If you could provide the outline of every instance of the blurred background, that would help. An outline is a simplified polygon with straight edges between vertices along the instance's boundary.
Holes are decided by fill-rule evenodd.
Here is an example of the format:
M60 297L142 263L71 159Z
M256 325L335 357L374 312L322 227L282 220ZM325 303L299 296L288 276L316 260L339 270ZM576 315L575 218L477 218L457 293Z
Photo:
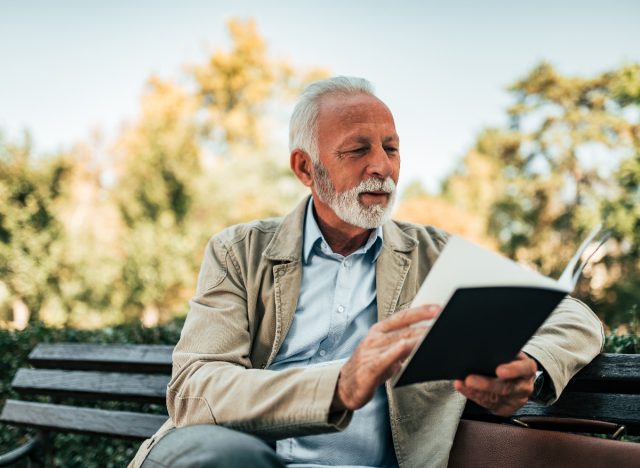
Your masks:
M337 74L367 77L394 114L401 141L402 165L395 218L436 225L510 257L546 275L558 276L586 233L601 220L614 234L584 274L574 294L592 306L607 326L606 352L639 353L640 235L640 5L637 0L485 2L361 1L112 1L0 1L0 405L14 394L9 382L38 342L149 343L174 344L178 339L207 239L230 224L287 213L307 193L288 168L287 123L297 95L312 80ZM139 443L61 433L54 439L55 467L125 467ZM32 431L4 425L0 433L0 453L16 448ZM105 406L127 410L129 402ZM162 404L149 410L164 413Z
M207 239L226 225L288 212L306 193L288 169L287 122L297 94L310 81L338 73L368 78L396 116L402 151L401 195L394 217L438 226L481 243L547 275L558 276L586 232L601 219L615 233L581 281L575 294L593 307L613 334L637 330L640 278L640 3L630 0L556 2L354 2L162 1L114 2L46 1L0 2L0 327L14 329L38 325L91 329L141 323L148 328L185 315Z

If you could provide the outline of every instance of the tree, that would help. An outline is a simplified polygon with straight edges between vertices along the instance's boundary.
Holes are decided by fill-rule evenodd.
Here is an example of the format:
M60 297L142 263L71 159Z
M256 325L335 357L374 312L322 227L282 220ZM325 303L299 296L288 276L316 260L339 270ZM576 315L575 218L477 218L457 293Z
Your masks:
M0 308L31 312L32 321L42 316L59 324L88 327L140 319L148 325L186 310L187 299L192 295L203 250L209 236L229 225L261 217L283 215L297 202L305 191L289 171L287 152L271 134L282 134L282 116L275 110L289 107L291 98L309 81L326 75L319 69L301 70L271 56L253 21L229 21L228 26L232 41L230 50L215 50L203 63L190 66L177 80L150 76L141 99L140 115L122 130L115 143L106 148L98 141L77 144L63 155L35 158L28 137L21 143L0 142Z
M498 249L494 241L487 235L485 219L477 213L454 203L446 197L430 195L420 182L414 181L407 186L397 207L394 212L394 219L403 220L425 225L433 225L451 234L459 235L491 249Z
M23 328L29 320L37 320L40 308L50 294L56 294L59 288L58 273L66 268L64 260L64 229L57 217L56 203L62 196L63 181L69 170L69 162L61 155L38 159L34 158L30 136L25 135L22 142L10 143L0 136L0 280L9 292L14 324Z
M618 312L629 309L633 303L623 299L620 279L638 289L638 251L628 247L638 241L632 227L637 225L639 217L632 205L637 199L637 187L634 183L635 166L640 150L640 119L638 112L640 81L640 65L631 65L590 78L565 77L544 62L510 87L517 102L508 110L509 128L488 129L481 134L474 150L464 160L460 169L449 179L445 193L462 205L488 213L488 232L499 241L502 252L547 274L557 275L586 231L602 218L615 231L614 240L607 245L608 257L589 273L580 285L579 294L593 303L612 324L622 319ZM480 185L484 190L471 189Z
M296 69L286 62L269 57L266 41L259 35L254 20L242 21L231 19L227 24L233 45L229 52L219 49L215 50L204 64L190 67L191 77L195 86L195 95L198 100L201 111L202 132L206 135L208 146L219 154L237 158L244 155L253 155L264 152L271 142L268 137L269 131L267 116L273 117L272 104L277 103L281 105L293 96L311 81L322 78L326 75L326 71L316 68L305 71Z
M615 230L617 240L615 260L608 258L604 259L607 270L615 273L608 281L610 293L602 294L601 301L614 301L622 311L627 309L636 316L622 317L628 320L635 320L637 325L640 315L638 306L638 294L640 290L640 93L640 65L629 65L611 75L611 92L617 104L624 110L635 111L634 124L624 129L623 138L632 143L631 155L623 160L614 174L616 186L616 194L603 203L603 213Z
M192 293L202 251L208 236L228 225L258 217L281 215L303 193L293 182L285 157L278 160L273 156L275 145L267 130L272 108L283 105L296 89L312 78L321 75L320 71L299 72L287 63L271 59L264 41L257 32L253 22L230 21L228 25L232 40L231 51L215 50L203 65L190 66L182 82L151 78L142 101L142 111L138 121L123 132L115 148L118 177L112 191L126 227L122 234L123 265L122 280L128 295L124 306L131 318L142 312L143 319L148 325L183 308Z

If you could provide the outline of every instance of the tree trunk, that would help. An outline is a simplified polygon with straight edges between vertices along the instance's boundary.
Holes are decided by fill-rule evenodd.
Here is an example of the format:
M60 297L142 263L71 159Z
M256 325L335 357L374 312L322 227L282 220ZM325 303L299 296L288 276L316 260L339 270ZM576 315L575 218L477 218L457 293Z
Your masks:
M158 308L154 305L146 305L143 311L141 320L144 327L152 327L157 325L159 321L159 312Z
M21 330L25 328L28 324L30 316L30 312L28 306L19 298L15 298L12 305L13 315L13 326L17 329Z

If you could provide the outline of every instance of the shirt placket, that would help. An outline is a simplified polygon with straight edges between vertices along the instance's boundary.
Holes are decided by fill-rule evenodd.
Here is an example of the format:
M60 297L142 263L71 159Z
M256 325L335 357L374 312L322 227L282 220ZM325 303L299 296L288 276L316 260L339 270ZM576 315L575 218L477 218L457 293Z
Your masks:
M323 344L319 352L320 358L330 357L339 345L348 326L352 313L353 304L350 303L351 291L354 286L353 276L351 272L356 253L349 256L341 258L340 266L337 272L335 292L331 312L331 320L328 337Z

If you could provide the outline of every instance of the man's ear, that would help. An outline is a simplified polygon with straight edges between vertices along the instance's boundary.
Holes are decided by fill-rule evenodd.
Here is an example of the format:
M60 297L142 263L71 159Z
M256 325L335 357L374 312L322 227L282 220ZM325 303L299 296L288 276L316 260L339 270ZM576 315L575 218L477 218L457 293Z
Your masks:
M313 185L313 167L310 156L305 151L298 149L291 152L290 161L291 168L296 176L305 186L310 187Z

